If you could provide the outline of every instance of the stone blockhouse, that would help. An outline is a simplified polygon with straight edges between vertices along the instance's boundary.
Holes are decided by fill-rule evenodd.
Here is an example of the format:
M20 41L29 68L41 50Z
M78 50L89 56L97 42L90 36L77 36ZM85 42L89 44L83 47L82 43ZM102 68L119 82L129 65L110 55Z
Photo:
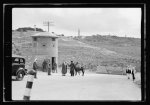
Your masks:
M56 34L47 32L41 32L39 33L38 33L34 35L30 36L32 37L32 43L33 55L35 55L37 59L38 63L38 64L42 66L42 61L43 63L44 59L49 59L51 61L51 65L54 63L52 62L56 62L58 66L58 36Z

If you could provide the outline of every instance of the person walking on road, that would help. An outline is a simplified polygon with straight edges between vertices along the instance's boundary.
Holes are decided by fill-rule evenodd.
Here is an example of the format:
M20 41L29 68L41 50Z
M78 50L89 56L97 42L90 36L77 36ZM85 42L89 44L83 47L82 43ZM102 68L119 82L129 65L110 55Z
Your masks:
M132 76L133 82L135 79L135 74L136 72L135 67L132 67Z
M38 68L37 63L37 59L35 59L33 63L33 69L35 72L34 78L37 78L37 70Z
M67 72L67 69L66 62L63 62L62 65L62 76L65 76Z

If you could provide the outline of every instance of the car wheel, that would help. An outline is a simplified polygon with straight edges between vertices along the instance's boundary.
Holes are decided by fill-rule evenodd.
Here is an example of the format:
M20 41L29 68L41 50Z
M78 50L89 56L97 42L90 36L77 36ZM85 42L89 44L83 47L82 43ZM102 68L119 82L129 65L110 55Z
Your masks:
M17 78L16 79L20 81L23 80L24 76L24 72L23 71L19 71L17 75Z

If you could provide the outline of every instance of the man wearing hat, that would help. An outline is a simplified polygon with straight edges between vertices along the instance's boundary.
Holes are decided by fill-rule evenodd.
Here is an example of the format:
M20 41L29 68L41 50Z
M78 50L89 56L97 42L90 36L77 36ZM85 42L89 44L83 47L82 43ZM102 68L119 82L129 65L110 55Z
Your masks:
M71 76L74 76L74 72L75 66L72 60L71 63L69 66L70 66L70 70Z

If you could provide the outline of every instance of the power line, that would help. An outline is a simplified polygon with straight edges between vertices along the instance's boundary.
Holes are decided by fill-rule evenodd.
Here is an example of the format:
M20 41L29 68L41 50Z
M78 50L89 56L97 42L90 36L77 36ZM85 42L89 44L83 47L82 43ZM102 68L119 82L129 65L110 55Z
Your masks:
M54 26L53 22L47 21L43 22L44 27L45 26L48 26L48 31L49 33L49 28L50 26Z
M36 33L36 25L34 25L34 30Z

